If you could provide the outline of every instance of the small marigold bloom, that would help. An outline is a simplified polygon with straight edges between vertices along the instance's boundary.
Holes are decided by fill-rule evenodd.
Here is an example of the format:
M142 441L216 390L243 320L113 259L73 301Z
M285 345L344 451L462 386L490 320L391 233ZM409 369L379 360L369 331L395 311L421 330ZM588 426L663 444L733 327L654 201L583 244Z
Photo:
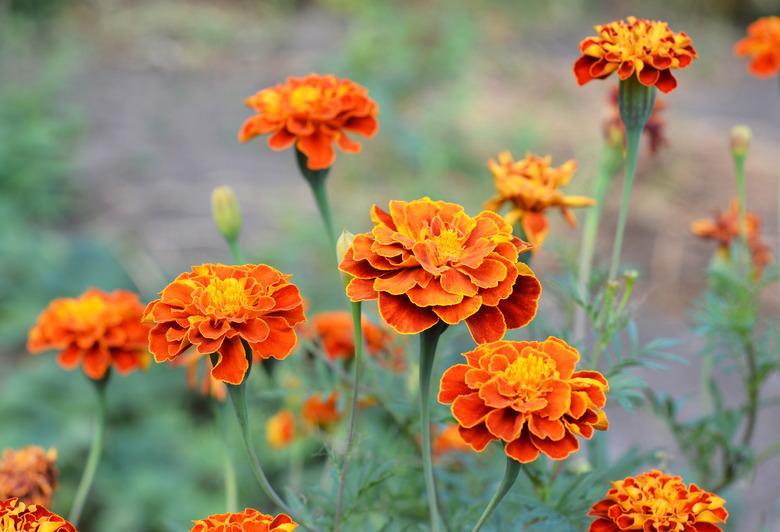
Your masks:
M667 141L665 134L664 136L665 121L661 114L666 107L666 103L660 98L655 98L653 109L644 127L644 132L647 138L651 154L656 155L661 146L665 145ZM605 137L609 137L613 128L618 128L622 133L622 143L625 148L625 127L621 118L618 104L619 100L619 86L615 85L611 90L609 95L610 111L610 117L605 121L603 130Z
M334 391L324 400L322 394L318 393L312 395L305 400L302 410L302 416L304 420L308 425L317 427L324 429L341 419L342 414L338 409L337 403L339 395Z
M685 33L676 33L671 30L666 22L640 19L631 16L626 19L594 27L598 35L585 38L580 45L581 57L574 63L574 72L579 85L583 85L594 79L604 79L617 70L618 78L625 80L635 75L641 84L647 86L655 86L664 93L671 92L678 84L670 70L687 67L697 56L691 40Z
M218 380L235 385L241 384L248 370L248 363L242 342L246 342L255 357L285 359L298 342L294 327L305 319L301 297L297 287L289 281L290 277L267 265L253 265L229 266L218 264L203 264L181 274L162 290L160 299L151 302L146 308L144 319L156 323L149 335L149 348L157 362L174 361L192 346L199 355L219 354L218 360L211 371L211 376Z
M461 452L471 450L471 446L464 440L460 434L458 425L454 423L448 423L442 431L435 436L432 446L432 451L435 459L440 459L443 455L454 452Z
M190 348L187 353L180 357L181 363L187 367L187 379L190 389L197 390L204 396L213 398L219 401L224 401L227 397L227 389L224 382L214 378L209 370L210 362L207 361L206 368L198 383L199 377L199 369L203 357L196 349Z
M51 512L41 505L35 504L28 505L16 498L11 498L4 500L0 499L0 531L5 532L77 532L76 528L70 523L60 516Z
M111 366L123 374L148 366L149 357L145 347L149 328L141 321L143 307L136 294L121 289L108 293L93 287L77 298L56 298L39 316L28 336L27 349L33 353L54 349L59 350L58 363L68 371L82 363L85 374L93 380L103 379Z
M17 498L27 504L49 505L54 491L57 485L58 471L56 467L57 453L56 449L45 450L37 446L28 446L17 450L13 449L5 449L0 458L0 499Z
M269 445L275 449L280 449L288 447L295 438L295 420L291 411L285 409L278 412L267 420L265 428L266 430L266 439Z
M260 512L254 509L246 508L243 512L212 515L202 520L193 521L194 525L189 532L291 532L299 526L287 514L280 514L275 517Z
M348 79L339 79L331 75L311 74L302 78L290 77L285 83L264 89L245 100L246 105L258 113L245 121L238 135L241 142L246 142L259 135L270 134L267 145L275 150L285 149L293 145L307 157L309 170L319 170L329 168L335 161L334 142L342 150L349 153L359 153L361 145L348 137L346 133L355 133L372 138L378 129L378 106L369 96L366 88Z
M452 414L458 422L460 435L475 450L481 452L491 441L499 439L505 442L505 454L522 463L533 462L542 452L554 460L564 459L579 448L578 435L590 439L594 429L605 431L608 425L603 409L606 401L607 381L598 371L574 371L580 356L577 350L554 336L542 341L501 341L482 345L464 354L468 363L452 366L443 374L438 398L442 404L451 404Z
M692 483L688 488L679 476L669 476L658 470L654 470L634 477L630 477L612 483L613 487L607 493L607 497L594 505L588 515L598 518L589 526L589 532L616 532L630 530L638 530L646 532L717 532L722 530L717 523L725 523L728 517L728 513L724 506L725 500L712 493L707 492Z
M740 234L739 221L739 201L735 198L730 204L729 209L722 213L717 213L713 219L703 219L695 220L691 225L691 230L695 235L705 239L711 239L717 241L719 245L719 250L723 257L729 258L730 246L733 239L739 238ZM769 246L761 240L761 218L753 212L746 212L747 243L752 255L754 266L759 273L772 262L772 258Z
M569 208L595 205L594 200L580 196L566 196L558 189L569 183L576 168L576 161L570 160L558 167L551 166L551 156L541 157L528 153L523 160L515 161L509 151L499 153L498 160L488 160L488 166L493 174L497 195L485 203L485 208L498 212L504 204L510 204L510 209L505 218L510 225L520 221L525 235L535 247L534 252L544 241L548 231L548 223L545 213L548 208L558 207L570 225L574 226L577 222Z
M756 20L748 26L747 36L735 44L734 52L738 56L751 56L751 61L749 65L749 71L753 74L760 77L769 77L780 73L780 16L768 16Z
M518 262L519 253L529 250L529 245L512 235L512 227L498 214L486 210L475 217L468 216L460 205L425 198L409 202L391 200L388 213L374 205L371 215L374 226L372 232L356 235L340 266L341 270L353 277L346 289L351 301L378 299L379 313L388 325L401 334L416 334L433 327L441 320L450 325L465 321L474 340L479 343L501 339L507 330L526 326L535 316L542 287L532 270L525 264Z

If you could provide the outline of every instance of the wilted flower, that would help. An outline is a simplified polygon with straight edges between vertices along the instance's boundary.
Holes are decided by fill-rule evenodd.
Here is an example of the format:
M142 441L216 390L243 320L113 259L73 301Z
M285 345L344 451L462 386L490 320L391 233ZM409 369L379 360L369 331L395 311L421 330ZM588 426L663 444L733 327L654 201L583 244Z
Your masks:
M267 265L253 265L229 266L218 264L203 264L181 274L162 290L160 299L151 302L146 309L144 318L155 323L149 335L149 349L154 355L157 362L174 361L192 346L201 355L219 354L211 373L215 379L236 385L242 382L249 367L243 343L247 344L255 357L283 359L291 352L297 341L295 326L305 319L301 297L297 287L289 281L290 277Z
M505 220L510 224L520 222L526 237L535 245L534 251L544 242L548 231L548 222L545 214L548 209L557 207L571 226L577 223L570 208L588 206L595 204L593 199L580 196L566 196L559 189L569 183L576 168L576 161L570 160L558 167L553 167L551 156L540 157L528 152L524 159L515 162L509 150L499 153L498 161L492 160L488 161L488 166L493 174L497 195L485 204L485 208L498 212L505 203L511 205Z
M16 498L0 500L0 531L5 532L77 532L76 528L62 517L47 510L44 506L36 504L26 504Z
M348 137L347 133L355 133L371 138L378 130L378 106L369 96L366 88L348 79L339 79L331 75L311 74L302 78L289 77L286 83L267 88L246 99L246 105L258 113L245 121L239 133L239 141L245 142L259 135L270 134L267 145L275 150L282 150L293 145L307 157L309 170L318 170L329 168L335 161L334 142L345 152L358 153L362 145Z
M606 431L608 424L603 409L606 401L607 381L598 371L574 371L580 356L577 350L554 336L542 341L500 341L478 346L475 350L464 353L468 363L452 366L443 374L438 398L442 404L451 404L452 414L458 422L460 435L475 451L482 451L491 441L500 439L505 442L505 454L522 463L534 461L541 452L556 460L564 459L579 448L578 435L590 439L594 429Z
M432 451L435 458L440 458L444 455L453 452L471 451L471 447L460 435L458 424L452 423L448 423L435 437L432 444ZM435 435L436 430L432 430Z
M108 293L92 287L79 297L55 299L39 316L35 325L29 332L27 345L29 352L36 353L46 350L55 349L60 351L58 358L60 365L66 369L72 369L82 363L85 374L93 380L103 379L111 366L123 374L148 366L148 355L146 343L149 328L141 322L143 307L136 294L123 290Z
M664 134L665 125L665 121L660 113L666 108L665 102L660 98L655 98L653 109L644 127L644 133L646 134L651 154L655 155L666 142L666 138ZM619 100L619 86L615 85L610 91L609 97L610 109L610 115L604 124L604 134L610 142L616 127L621 133L619 142L625 148L625 127L621 118L618 104Z
M265 426L266 432L266 439L268 443L272 448L279 449L285 448L291 444L295 437L295 420L291 411L284 409L279 411L268 419Z
M527 265L518 262L518 254L529 249L528 245L512 235L512 228L501 216L487 210L474 217L468 216L460 205L425 198L409 202L391 200L388 213L374 205L371 215L374 227L371 232L357 235L340 265L342 271L354 277L346 288L351 301L378 299L379 312L385 322L401 334L417 334L432 327L441 321L452 325L465 321L474 340L479 343L501 339L507 330L524 326L532 320L536 312L541 286L534 273Z
M58 472L56 467L57 453L56 449L45 450L37 446L28 446L17 450L13 449L5 449L0 458L0 499L16 498L27 504L49 505L54 491L57 485Z
M735 45L734 51L737 56L751 56L749 67L751 73L760 77L769 77L780 73L780 16L768 16L756 20L748 26L747 35Z
M687 67L697 56L691 40L685 33L676 33L671 30L666 22L641 19L629 16L626 20L618 20L605 25L598 25L594 27L598 34L584 39L580 45L581 57L574 63L574 72L579 85L583 85L594 79L603 79L616 71L621 80L625 80L635 75L641 84L647 86L655 86L663 92L670 92L678 85L670 70Z
M302 410L302 416L305 422L309 425L324 429L341 419L342 414L338 409L338 393L334 391L324 400L322 393L316 393L308 397L304 402Z
M194 525L189 532L290 532L296 529L298 525L286 514L280 514L275 517L265 514L253 509L247 508L243 511L236 513L228 513L213 515L201 520L193 521Z
M613 487L607 493L607 497L594 505L588 515L598 518L589 526L589 532L615 532L633 530L648 532L717 532L722 530L717 523L725 523L729 516L723 499L714 494L703 490L693 483L688 488L679 476L669 476L658 470L654 470L634 477L630 477L612 483Z

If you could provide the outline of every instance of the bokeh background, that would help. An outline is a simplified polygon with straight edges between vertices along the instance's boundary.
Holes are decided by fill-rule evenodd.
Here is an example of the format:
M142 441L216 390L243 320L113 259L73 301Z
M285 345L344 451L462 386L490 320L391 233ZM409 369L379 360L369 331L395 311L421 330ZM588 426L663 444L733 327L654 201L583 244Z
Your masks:
M673 351L686 362L643 374L659 390L690 398L689 411L696 414L699 341L691 331L691 303L702 290L713 247L690 236L689 222L726 207L735 190L727 139L732 124L750 125L755 136L747 164L749 209L764 217L766 238L777 250L777 190L780 171L780 89L776 79L758 80L748 75L745 62L734 57L731 48L751 19L778 11L776 0L624 1L391 1L0 0L0 421L0 448L34 443L59 448L62 485L54 506L64 512L72 497L91 434L93 393L82 374L62 372L51 356L29 357L24 348L25 333L38 313L52 297L76 295L88 286L133 288L149 299L172 277L196 263L231 260L210 216L209 197L214 186L227 183L237 190L245 221L241 242L250 256L292 273L314 310L340 308L339 285L327 273L331 259L314 205L288 151L274 154L261 142L239 145L235 134L248 112L241 103L245 97L290 75L329 71L363 83L380 105L380 133L356 156L340 156L329 181L338 226L365 231L369 204L425 196L461 202L474 212L493 191L486 160L506 148L519 157L527 150L552 154L555 161L577 158L579 170L569 190L584 193L597 168L610 82L577 87L571 69L579 41L596 24L629 15L663 19L692 36L701 59L678 76L680 88L665 98L666 143L654 158L643 152L628 227L624 261L641 271L636 296L641 338L670 337L681 340ZM109 441L83 531L182 531L189 519L221 510L221 456L208 405L188 391L181 372L156 367L112 383ZM780 457L727 496L739 530L780 530L775 516ZM632 444L661 451L672 470L679 455L666 430L649 412L611 407L610 449L615 455ZM580 236L555 216L549 247L533 259L543 284L553 283ZM759 418L758 447L780 437L777 409L766 409ZM609 252L619 187L607 203L599 249ZM258 496L243 469L239 475L246 504ZM725 372L723 385L739 394L738 378ZM777 293L769 295L768 308L780 315Z

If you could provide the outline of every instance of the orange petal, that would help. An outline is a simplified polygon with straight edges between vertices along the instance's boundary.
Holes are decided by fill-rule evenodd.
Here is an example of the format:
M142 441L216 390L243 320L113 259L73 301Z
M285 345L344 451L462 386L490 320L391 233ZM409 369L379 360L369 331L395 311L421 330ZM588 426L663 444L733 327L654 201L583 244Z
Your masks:
M475 392L466 395L459 395L453 402L451 408L452 413L461 426L468 428L474 427L476 425L483 422L488 413L492 411L490 410L479 397L477 393Z
M478 312L466 319L467 326L472 337L476 343L485 343L500 340L504 335L506 331L506 324L504 315L497 307L483 306Z
M476 452L482 452L490 442L495 439L487 429L484 423L470 428L459 426L458 428L461 438L473 448Z
M447 369L442 376L440 383L440 388L438 396L438 401L443 404L449 404L453 402L457 396L473 393L472 391L465 383L465 375L470 369L469 365L461 364L457 364Z
M405 295L399 296L395 296L382 292L378 295L378 307L380 314L385 322L397 332L404 334L416 334L426 330L436 324L439 320L438 316L430 309L426 308L420 308L411 303Z
M242 343L237 336L224 342L220 351L217 363L211 370L211 376L218 380L235 385L241 384L248 368L248 363Z
M539 451L531 442L527 432L524 432L520 438L508 443L505 447L505 453L510 457L522 463L529 463L535 460L539 455Z

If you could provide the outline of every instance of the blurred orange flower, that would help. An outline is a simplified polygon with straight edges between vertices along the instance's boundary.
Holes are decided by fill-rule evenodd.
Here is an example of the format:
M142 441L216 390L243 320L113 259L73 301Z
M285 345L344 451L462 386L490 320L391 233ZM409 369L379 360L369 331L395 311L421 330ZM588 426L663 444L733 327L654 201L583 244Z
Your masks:
M77 532L76 528L70 523L60 516L51 512L41 505L33 504L28 505L14 497L6 500L0 500L0 531L5 532Z
M77 298L56 298L39 316L28 336L27 347L30 352L35 353L51 349L59 350L58 362L66 369L72 369L82 362L85 374L93 380L103 379L111 366L123 374L148 366L148 355L146 343L149 328L141 322L143 307L136 294L123 290L108 293L92 287Z
M213 515L201 520L193 521L194 525L189 532L290 532L296 529L298 525L286 514L280 514L275 517L265 514L253 509L247 508L243 511L236 513L228 513Z
M703 490L694 484L687 488L680 477L667 475L660 471L655 470L631 477L612 483L613 487L607 493L607 497L594 505L588 515L598 518L589 526L589 532L616 532L630 530L640 530L646 532L717 532L722 530L717 524L726 522L728 516L724 500L716 495Z
M27 504L49 505L54 491L57 485L58 472L56 467L57 453L56 449L45 450L37 446L28 446L17 450L13 449L5 449L0 458L0 499L16 498Z
M748 26L747 35L735 45L734 51L737 56L751 56L749 67L751 73L760 77L769 77L780 73L780 16L768 16L756 20Z
M323 399L322 393L317 393L310 396L305 400L302 410L302 416L305 422L311 426L315 426L324 429L341 419L342 413L337 409L338 393L334 391L330 393L327 399Z
M653 109L644 127L644 132L647 137L651 154L656 155L659 150L666 142L666 138L664 134L665 124L665 120L660 114L666 107L666 103L660 98L656 98ZM612 128L618 128L621 133L623 146L625 147L625 127L620 116L619 107L619 86L615 85L610 91L609 97L610 111L610 115L604 124L604 135L609 138Z
M311 74L302 78L291 77L284 83L265 89L246 99L245 104L257 113L245 121L238 135L240 142L246 142L259 135L270 134L267 145L275 150L282 150L293 145L307 157L309 170L319 170L329 168L335 161L334 142L345 152L358 153L362 145L348 137L346 133L355 133L368 137L373 137L378 128L378 106L369 96L366 88L348 79L339 79L331 75Z
M728 210L722 213L717 213L713 219L703 219L695 220L691 225L691 231L696 235L702 238L716 240L719 245L719 250L725 258L729 257L731 241L740 236L739 221L739 203L738 199L733 199ZM761 273L765 266L772 262L772 258L769 246L761 240L761 220L759 216L751 212L746 212L747 242L751 252L756 270Z
M198 383L199 377L199 370L203 357L196 349L191 347L180 359L182 364L186 366L187 372L187 379L190 389L197 390L204 396L213 398L219 401L224 401L227 397L227 389L224 382L213 377L210 371L210 361L205 364L206 369L200 379L200 384Z
M149 349L154 355L157 362L174 361L192 346L199 355L219 354L218 360L211 371L211 376L226 383L237 385L243 381L248 369L248 363L242 343L246 342L255 357L283 359L291 352L297 341L294 327L305 319L301 297L297 287L288 281L290 277L267 265L253 265L229 266L218 264L203 264L181 274L162 290L160 299L151 302L146 308L144 319L156 323L149 335Z
M580 45L581 57L574 63L574 73L580 86L594 79L603 79L616 71L621 80L625 80L636 74L640 83L646 86L655 86L664 93L671 92L678 84L670 70L687 67L697 56L691 40L685 33L676 33L671 30L666 22L641 19L629 16L626 20L620 20L594 27L598 35L585 38Z
M551 167L551 156L542 157L529 153L521 161L515 161L509 151L499 153L498 160L488 160L488 166L493 174L497 195L486 202L485 208L498 212L504 204L510 204L510 210L505 217L509 225L520 221L524 234L534 246L533 251L543 244L548 232L548 224L545 212L548 208L558 207L569 224L573 226L577 223L570 208L595 205L595 200L580 196L566 196L558 189L569 183L576 168L576 161L570 160L558 167Z
M268 443L272 448L279 449L285 448L291 444L295 437L295 420L291 411L284 409L279 411L267 420L265 428L266 430L266 439Z
M479 343L501 339L507 330L526 326L535 315L542 286L528 265L518 262L518 254L529 249L529 245L512 235L512 228L501 216L487 210L474 217L468 216L460 205L424 198L409 202L391 200L388 213L374 205L371 215L374 226L372 232L356 235L339 268L353 277L346 291L352 301L378 299L379 313L388 325L401 334L415 334L431 328L441 320L452 325L465 321L474 340Z
M461 437L458 424L452 423L448 423L441 432L436 435L433 442L432 447L433 454L436 459L440 458L444 455L452 452L471 451L471 446Z
M606 431L608 424L603 409L606 401L607 381L598 371L574 371L580 356L577 350L554 336L542 341L501 341L482 345L464 354L468 364L458 364L449 368L442 376L438 398L442 404L451 404L451 412L458 422L460 435L475 450L481 452L491 441L499 439L506 443L505 454L522 463L534 461L541 452L556 460L564 459L579 448L578 435L590 439L594 429Z

